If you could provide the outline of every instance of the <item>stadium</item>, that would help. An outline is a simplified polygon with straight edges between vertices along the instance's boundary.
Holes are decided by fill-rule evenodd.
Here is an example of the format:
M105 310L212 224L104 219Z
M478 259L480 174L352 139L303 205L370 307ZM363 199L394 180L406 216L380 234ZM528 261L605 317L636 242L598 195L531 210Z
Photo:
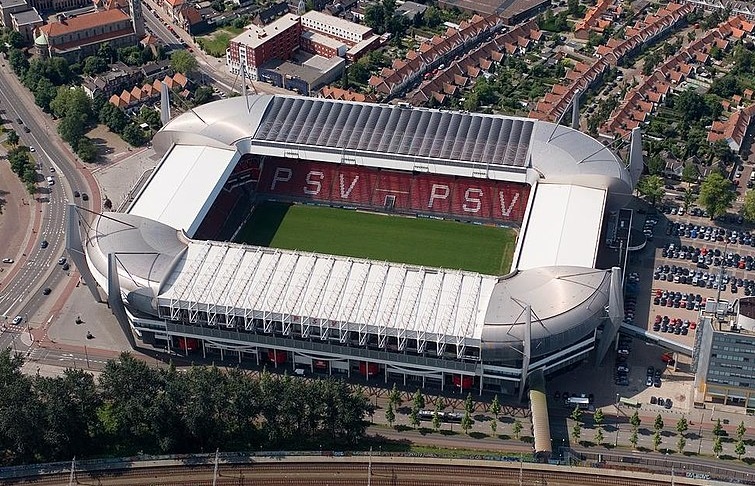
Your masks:
M534 371L547 374L592 357L602 360L623 319L621 274L615 261L606 263L603 243L616 232L616 213L628 202L642 167L640 132L633 133L628 164L602 143L570 127L532 119L276 95L258 95L223 100L200 106L171 120L154 137L153 146L162 159L125 212L90 215L70 205L66 247L95 298L106 301L134 346L163 346L170 352L192 353L316 373L354 375L378 382L396 381L425 387L487 390L521 396Z

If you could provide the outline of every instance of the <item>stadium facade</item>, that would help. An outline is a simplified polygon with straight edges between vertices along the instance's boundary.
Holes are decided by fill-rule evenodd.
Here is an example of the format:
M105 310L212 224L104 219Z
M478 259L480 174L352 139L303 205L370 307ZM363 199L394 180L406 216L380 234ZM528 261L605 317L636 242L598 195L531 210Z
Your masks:
M621 271L598 267L598 254L608 232L607 217L627 203L643 165L638 131L633 133L629 167L599 141L568 127L530 119L296 97L260 95L223 100L198 107L167 123L152 141L162 160L125 212L90 216L70 206L67 249L96 299L105 299L133 344L164 345L169 350L218 354L222 359L253 360L273 366L343 374L362 373L368 380L415 381L422 386L476 388L521 395L528 375L537 369L547 374L587 358L592 353L601 361L623 318ZM501 276L229 243L257 202L269 199L509 226L520 231L510 273Z

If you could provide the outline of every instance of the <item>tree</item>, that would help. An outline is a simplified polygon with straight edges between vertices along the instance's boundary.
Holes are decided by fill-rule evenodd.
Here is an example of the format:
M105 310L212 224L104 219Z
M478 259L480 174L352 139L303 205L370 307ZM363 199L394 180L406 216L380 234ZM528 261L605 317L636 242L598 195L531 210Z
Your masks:
M474 408L474 403L471 392L469 392L465 400L464 407L465 405L465 411L470 414L474 412L475 406Z
M187 75L198 69L198 63L195 57L187 51L183 50L178 50L171 53L170 64L174 71L186 74Z
M135 448L152 450L156 447L157 439L153 425L154 418L149 415L164 383L157 370L149 367L145 362L135 358L129 353L123 352L118 359L108 361L100 375L99 382L103 404L99 413L104 426L105 438L116 442L129 451Z
M85 59L83 69L84 74L91 76L104 72L108 69L108 64L106 60L98 56L90 56Z
M523 426L520 420L517 419L513 422L512 427L512 432L516 440L520 440L521 433Z
M440 409L440 405L438 404L435 409L433 413L432 424L433 428L436 432L440 429L441 425L440 414L441 410Z
M370 76L370 72L364 64L360 62L353 63L348 69L350 72L349 76L350 82L355 83L364 84L368 81Z
M686 445L686 440L684 436L679 434L676 445L677 447L677 452L681 454L683 452Z
M631 434L629 440L632 445L633 449L637 449L638 437L638 433L636 429L633 429Z
M140 109L139 116L139 120L143 122L148 124L151 128L156 130L162 127L162 123L160 119L160 115L158 111L152 108L144 106ZM204 87L203 88L209 89L211 88Z
M82 116L86 125L94 119L92 112L92 101L86 94L82 88L70 89L66 87L60 87L55 98L50 104L51 112L58 118L64 118L70 116Z
M593 416L593 420L596 426L600 427L603 423L605 418L602 409L599 408L594 412Z
M78 141L84 136L86 124L86 119L84 115L80 113L72 112L69 115L62 119L58 126L58 132L63 139L66 142L73 147L77 145Z
M698 199L699 205L706 210L712 219L714 219L725 214L727 210L731 207L736 197L736 192L732 190L732 185L730 181L718 172L712 172L702 183L700 187L700 193Z
M389 425L392 427L396 419L395 413L393 408L393 404L389 401L388 406L385 412L385 418Z
M595 432L594 440L597 445L601 445L603 442L604 438L603 434L602 427L598 427Z
M713 446L712 449L717 458L718 458L721 453L723 449L721 438L718 434L714 438Z
M424 21L426 25L430 28L434 28L440 25L443 21L443 19L440 11L437 7L433 6L429 6L425 12L424 17Z
M123 110L113 104L108 102L102 108L98 115L99 121L107 126L110 131L119 134L121 134L129 123L129 119Z
M677 422L676 427L677 433L683 436L688 429L688 423L687 419L683 416Z
M18 145L20 139L18 135L15 131L16 130L10 130L7 135L6 139L8 143L14 147Z
M97 52L97 56L105 60L109 64L114 63L116 58L117 53L108 42L104 42L106 43L101 44Z
M573 426L572 428L571 435L574 441L577 443L579 442L581 435L581 424L577 421Z
M461 423L461 427L466 435L469 431L472 427L474 422L469 411L465 411L465 413L462 419Z
M654 154L648 158L646 163L649 175L662 175L665 168L665 162L663 158L658 154Z
M662 414L658 414L655 419L654 424L654 430L659 431L663 429L664 427L664 422L661 415Z
M123 140L135 147L142 146L146 141L146 139L143 130L139 126L134 123L130 123L124 128L122 135Z
M581 422L582 416L582 412L579 408L578 406L575 406L570 415L571 419L577 422Z
M398 389L396 383L394 383L388 397L389 403L396 407L401 406L402 402L400 391Z
M684 165L682 173L682 181L690 183L697 182L699 177L699 171L697 165L691 162L689 162Z
M82 161L89 163L94 162L97 157L97 148L92 140L85 136L79 139L76 145L75 149L76 153Z
M654 451L658 451L658 449L662 441L661 435L659 430L656 430L653 435L652 441L653 440Z
M497 393L492 400L490 409L491 413L493 413L496 418L497 419L501 411L501 406L498 397Z
M741 458L746 452L746 448L744 440L741 437L736 443L734 451L738 458L739 459L741 460Z
M13 71L20 77L24 74L29 67L29 62L26 57L22 50L16 49L10 49L8 56L8 60Z
M194 91L193 96L193 101L196 106L204 104L210 101L213 96L213 92L211 87L207 86L200 86Z
M492 434L495 435L497 432L497 419L493 419L490 425Z
M690 207L694 202L696 200L696 196L691 188L685 188L682 193L683 199L683 205L686 213L688 212Z
M640 414L639 414L636 409L629 420L629 423L632 424L632 428L636 430L639 428L641 423L642 423L642 419L640 418Z
M657 175L652 175L650 176L646 176L641 178L637 186L637 189L640 194L647 199L649 203L653 206L664 196L664 183L663 178Z
M413 396L413 407L417 409L418 411L424 409L425 407L425 399L420 389L418 388Z
M364 23L373 29L376 33L381 34L385 32L384 28L385 22L385 13L383 7L379 2L368 6L365 10Z
M743 218L749 222L755 222L755 190L748 190L745 195L745 196L742 208L742 212Z
M738 440L742 440L746 433L747 429L745 425L744 421L741 421L736 430L736 436Z
M712 433L713 432L714 436L718 437L722 435L723 435L723 427L721 423L721 419L719 418L714 425L713 429Z
M412 408L409 415L410 422L412 426L416 429L420 424L419 416L419 412L416 407L412 407Z
M50 112L50 105L57 95L57 88L47 77L40 77L32 90L35 98L35 103L46 112Z
M14 30L10 30L5 37L5 41L10 45L11 49L17 49L22 47L24 43L24 39L20 32Z

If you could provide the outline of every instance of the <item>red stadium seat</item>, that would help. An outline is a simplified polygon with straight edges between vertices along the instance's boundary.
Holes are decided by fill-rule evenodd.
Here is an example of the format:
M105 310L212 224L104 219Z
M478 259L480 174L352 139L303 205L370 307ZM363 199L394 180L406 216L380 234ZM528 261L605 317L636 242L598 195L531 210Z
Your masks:
M456 182L453 176L444 176L428 174L418 174L410 178L411 196L411 209L415 211L449 214L453 214L452 207L452 200L453 188Z
M331 200L335 202L343 202L347 201L358 206L372 206L372 201L373 191L377 183L378 177L378 171L375 169L352 166L340 166L338 170L338 174L332 186L331 195Z
M411 209L410 199L411 179L412 174L407 172L388 171L381 171L374 191L372 200L374 206L384 208L387 210L394 210L405 211Z
M268 158L264 162L257 187L258 193L289 197L295 200L314 200L401 212L442 214L467 219L520 223L523 219L529 194L529 185L484 179L395 171L296 159Z

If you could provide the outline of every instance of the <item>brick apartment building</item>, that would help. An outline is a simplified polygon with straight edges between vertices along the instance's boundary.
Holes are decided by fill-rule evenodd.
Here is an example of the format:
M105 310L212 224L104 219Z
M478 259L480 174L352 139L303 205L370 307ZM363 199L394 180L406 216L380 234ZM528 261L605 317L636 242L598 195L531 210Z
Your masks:
M231 40L227 53L227 63L231 74L239 74L242 66L244 64L247 77L253 80L259 80L258 68L267 62L274 59L288 60L299 47L302 29L299 17L292 14L287 14L267 26L261 27L254 26Z
M253 80L259 80L259 68L270 60L289 60L297 48L326 58L345 57L352 60L378 43L379 38L371 28L315 11L310 11L300 17L289 13L265 26L250 26L248 30L231 40L227 53L227 63L232 74L239 74L241 64L245 65L247 76Z

